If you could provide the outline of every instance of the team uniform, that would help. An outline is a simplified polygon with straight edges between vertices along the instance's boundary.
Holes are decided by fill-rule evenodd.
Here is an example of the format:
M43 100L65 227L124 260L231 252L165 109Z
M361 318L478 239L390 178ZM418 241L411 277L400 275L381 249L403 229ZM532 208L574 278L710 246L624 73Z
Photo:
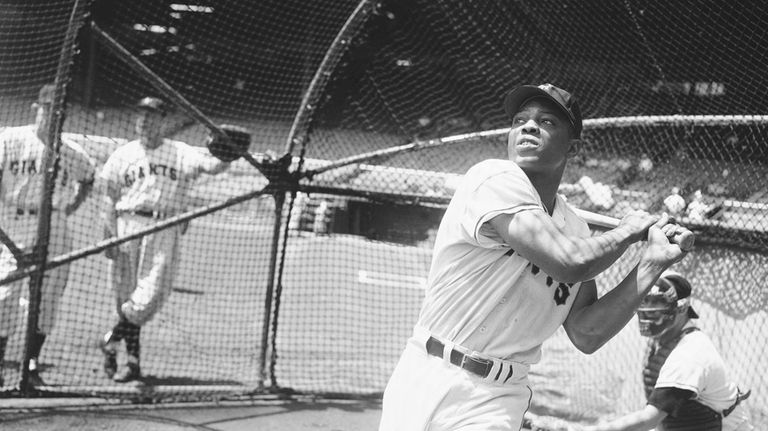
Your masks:
M740 403L741 394L737 385L730 380L723 360L708 336L697 328L693 322L689 321L684 328L680 336L666 345L657 345L651 342L649 354L644 369L644 378L648 403L669 414L658 429L665 430L712 430L735 431L753 430L748 413ZM671 388L693 392L696 396L680 404L666 396L664 389Z
M542 343L564 323L582 283L560 283L512 250L487 222L500 214L513 214L525 211L545 211L545 206L527 176L514 162L506 160L487 160L477 164L468 171L448 207L438 230L425 297L418 321L385 390L380 431L459 429L506 430L520 428L531 397L527 374L530 366L540 360ZM557 196L551 220L567 235L586 237L591 235L587 224L574 213L562 196Z
M35 125L6 128L0 134L0 225L19 248L26 252L32 251L37 235L39 207L44 185L43 165L46 146L37 134ZM91 158L78 144L62 138L58 175L53 192L48 255L53 257L70 251L72 244L65 211L72 202L80 186L94 182L95 166ZM69 272L69 265L64 265L46 271L42 287L38 324L38 333L49 334L53 327L57 307L66 285ZM14 333L19 323L20 311L19 300L22 293L23 279L0 286L0 338L6 338ZM16 260L4 245L0 251L0 275L5 275L16 269Z
M201 174L210 170L220 162L182 142L165 139L163 144L154 149L146 149L137 139L120 147L109 157L100 174L100 178L118 186L120 198L114 203L117 215L117 236L125 236L156 223L156 219L173 216L186 210L188 192L191 182ZM183 229L182 225L177 225L118 246L120 251L111 262L111 274L116 294L118 314L139 327L149 321L162 306L170 293L178 257L178 242Z

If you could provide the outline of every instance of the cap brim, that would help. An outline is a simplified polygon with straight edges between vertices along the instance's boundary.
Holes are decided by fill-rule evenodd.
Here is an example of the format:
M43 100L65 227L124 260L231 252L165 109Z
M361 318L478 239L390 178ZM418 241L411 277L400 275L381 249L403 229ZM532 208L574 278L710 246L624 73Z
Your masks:
M551 101L565 114L574 128L576 128L576 121L571 112L547 92L537 86L524 85L512 90L505 96L504 105L505 112L510 116L514 116L525 102L533 98L542 97Z

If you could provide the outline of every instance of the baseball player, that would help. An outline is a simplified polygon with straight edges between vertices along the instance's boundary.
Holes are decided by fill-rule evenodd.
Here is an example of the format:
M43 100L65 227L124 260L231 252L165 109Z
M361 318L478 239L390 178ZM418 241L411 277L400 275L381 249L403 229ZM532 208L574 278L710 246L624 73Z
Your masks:
M230 164L198 151L185 143L164 138L162 132L168 110L165 103L159 98L147 97L139 101L136 128L138 138L118 148L108 159L99 175L99 186L105 201L102 215L106 237L125 236L156 223L160 219L181 213L186 209L188 189L192 181L203 173L216 174L225 170ZM105 373L117 383L140 379L140 330L161 308L171 291L178 255L178 240L184 229L182 224L160 231L106 250L105 254L111 261L111 277L116 296L118 321L111 330L106 332L102 341ZM117 374L116 343L125 339L127 362L125 367Z
M665 271L637 309L640 333L649 339L649 349L643 372L647 405L642 409L606 423L584 428L591 431L634 430L665 430L720 431L753 430L748 413L740 403L749 397L749 392L742 393L732 380L722 358L708 336L698 328L693 320L700 317L690 305L691 283L682 275L673 271Z
M549 84L538 86L522 86L506 94L505 108L513 123L508 138L508 160L485 160L470 168L455 193L439 226L425 296L417 323L384 392L380 430L519 430L532 395L527 376L530 365L539 362L542 344L562 324L574 345L584 353L593 353L623 327L662 271L685 254L668 236L683 229L668 222L668 216L656 217L638 211L624 217L617 228L593 237L588 228L557 192L567 160L579 150L582 125L580 110L572 94ZM627 249L629 245L648 239L638 263L620 284L598 299L594 277L612 265Z
M53 147L48 141L50 108L54 100L55 85L47 84L40 89L37 102L32 105L36 115L34 124L7 128L0 133L0 226L23 251L30 252L36 240L38 225L38 216L44 182L43 163L46 151ZM59 169L53 193L48 254L52 257L70 251L72 242L67 225L67 216L73 213L85 199L93 183L95 170L94 162L79 144L62 138L60 149ZM46 271L43 281L37 328L31 341L29 369L31 382L35 385L44 384L39 374L38 358L47 336L52 330L58 303L65 289L69 272L69 264ZM3 360L8 338L15 332L20 314L19 301L23 284L22 280L0 286L0 365ZM5 274L16 269L16 260L4 245L2 251L0 274Z

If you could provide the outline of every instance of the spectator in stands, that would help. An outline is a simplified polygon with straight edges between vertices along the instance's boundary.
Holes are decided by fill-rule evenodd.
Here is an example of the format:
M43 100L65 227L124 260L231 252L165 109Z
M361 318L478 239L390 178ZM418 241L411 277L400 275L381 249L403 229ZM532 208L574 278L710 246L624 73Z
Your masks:
M682 214L686 207L685 199L680 195L680 191L678 187L673 187L671 190L671 194L664 199L663 202L665 208L668 213L673 216L678 216Z
M608 422L585 428L585 431L646 430L662 425L656 429L708 431L713 430L744 431L753 430L748 413L741 403L749 397L750 391L742 392L732 380L727 367L712 341L694 322L699 316L689 303L692 288L690 282L681 274L667 270L657 281L637 310L640 331L642 335L649 338L648 352L643 371L643 378L647 403L644 408Z
M697 189L694 193L693 200L688 204L687 209L687 215L690 219L698 221L706 219L706 215L710 208L703 200L703 196L701 190Z

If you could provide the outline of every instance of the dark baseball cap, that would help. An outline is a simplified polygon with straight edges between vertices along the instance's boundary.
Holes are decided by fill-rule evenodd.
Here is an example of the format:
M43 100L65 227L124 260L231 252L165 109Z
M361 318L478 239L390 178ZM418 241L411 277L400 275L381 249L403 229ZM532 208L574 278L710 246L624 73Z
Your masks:
M161 99L154 97L144 97L137 103L137 108L149 110L159 112L163 114L167 113L167 106L165 102Z
M664 283L665 280L675 289L677 300L688 298L690 297L692 291L692 287L689 281L681 274L674 271L670 270L663 272L656 284ZM699 318L699 316L689 304L688 311L688 317L693 318Z
M582 130L582 118L580 109L574 97L568 92L549 83L536 86L534 85L523 85L512 90L505 96L504 105L505 110L508 115L513 116L517 113L524 104L531 99L541 97L555 102L562 110L566 114L575 130L576 137L580 137Z

